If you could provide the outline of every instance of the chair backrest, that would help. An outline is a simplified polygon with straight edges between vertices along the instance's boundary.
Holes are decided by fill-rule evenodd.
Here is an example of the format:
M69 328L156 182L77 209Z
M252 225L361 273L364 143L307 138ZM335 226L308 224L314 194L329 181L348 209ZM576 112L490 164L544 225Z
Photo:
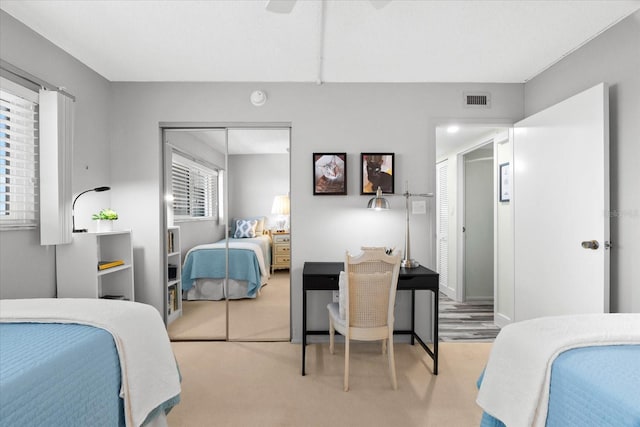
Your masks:
M362 253L356 256L351 256L347 251L345 263L345 270L347 274L346 311L346 322L351 327L366 328L393 325L395 300L400 264L400 254L388 255L383 248L362 248Z

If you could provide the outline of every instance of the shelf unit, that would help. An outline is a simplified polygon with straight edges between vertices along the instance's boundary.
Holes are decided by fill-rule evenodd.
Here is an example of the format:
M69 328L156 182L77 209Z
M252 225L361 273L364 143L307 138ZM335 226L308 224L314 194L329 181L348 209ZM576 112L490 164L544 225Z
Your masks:
M132 251L131 231L114 231L95 233L74 233L70 244L56 245L56 260L57 298L108 298L134 301L133 249ZM98 268L99 263L116 260L123 261L121 265L102 270Z
M167 271L166 296L167 306L166 304L167 325L182 315L182 297L181 274L181 266L182 268L181 258L180 227L172 226L167 229Z

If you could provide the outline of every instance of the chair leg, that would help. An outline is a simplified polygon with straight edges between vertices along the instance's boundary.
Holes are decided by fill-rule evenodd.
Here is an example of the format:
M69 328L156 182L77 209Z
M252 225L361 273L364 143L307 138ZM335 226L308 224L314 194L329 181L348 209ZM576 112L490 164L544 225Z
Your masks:
M386 354L385 353L387 349L387 341L388 340L384 339L382 341L382 354Z
M329 327L330 347L330 354L334 354L334 342L335 330L332 317L329 314Z
M388 360L393 390L397 390L398 386L397 385L397 381L395 365L394 353L393 338L389 338L388 349Z
M349 367L350 345L350 338L345 336L345 359L344 380L344 390L346 393L349 389Z

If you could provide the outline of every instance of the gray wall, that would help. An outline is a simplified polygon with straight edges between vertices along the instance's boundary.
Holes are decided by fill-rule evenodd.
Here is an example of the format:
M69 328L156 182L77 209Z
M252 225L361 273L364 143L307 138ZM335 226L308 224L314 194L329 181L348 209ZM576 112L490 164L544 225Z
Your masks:
M90 226L89 213L108 205L121 213L120 228L132 228L136 255L136 298L162 309L162 219L160 122L289 122L292 126L291 167L292 235L292 286L294 339L300 339L302 267L306 260L341 260L345 249L356 250L362 245L402 246L404 229L402 198L391 198L393 211L378 213L363 210L368 197L359 195L359 152L396 152L395 180L400 191L408 179L411 192L435 191L434 163L435 126L456 118L479 122L514 121L587 88L601 80L611 84L611 115L613 238L617 246L612 255L612 309L622 311L640 311L640 293L632 291L639 278L633 264L640 256L637 238L640 234L638 171L640 123L639 12L624 21L523 86L518 84L318 84L289 83L273 84L178 83L110 83L6 14L0 11L0 56L9 62L45 80L64 87L78 97L76 121L76 148L74 154L74 193L99 185L112 185L112 192L88 195L77 206L78 226ZM52 249L40 247L33 232L2 232L0 262L2 296L52 296L55 272ZM312 152L348 152L348 196L312 196L311 156ZM412 255L427 266L434 267L435 218L412 216ZM463 109L462 92L476 90L492 92L492 110ZM310 327L325 327L327 296L316 295L310 300ZM259 109L250 105L249 94L257 88L269 93L269 102Z
M142 280L147 292L136 291L139 298L158 307L162 305L161 255L159 230L161 221L160 186L161 163L158 124L163 122L238 123L292 123L291 150L292 308L293 338L300 339L302 270L305 261L343 260L345 250L357 251L361 245L404 246L404 204L402 198L391 198L392 212L369 212L364 209L369 197L359 195L359 153L364 152L396 152L395 181L401 192L407 179L413 192L433 192L435 183L435 126L450 117L493 121L497 118L514 121L522 117L522 84L337 84L271 83L267 84L219 83L113 83L113 114L112 153L129 153L111 164L113 185L128 186L128 191L112 192L113 201L134 231L134 243L144 254L136 265L136 280ZM348 154L348 196L312 196L312 152L344 152ZM434 267L433 247L435 216L413 215L412 220L412 256L428 266ZM327 322L326 305L330 295L313 295L310 300L309 323L310 328L324 328ZM468 90L479 90L492 92L492 110L462 108L462 93ZM254 107L249 101L250 92L258 88L268 92L269 100L264 107ZM408 321L406 298L399 297L399 323ZM420 304L428 304L423 294Z
M76 96L75 137L73 164L73 193L76 194L86 189L110 184L110 134L110 83L105 79L4 12L0 10L0 58L54 85L65 87L66 91ZM39 230L26 231L4 231L0 233L0 298L37 297L52 297L56 296L55 279L55 247L39 246ZM85 194L76 204L76 227L95 229L90 217L92 213L110 206L110 194L118 189L114 187L111 192Z
M624 20L538 76L525 84L525 116L530 115L601 82L610 84L610 139L611 239L614 245L611 255L611 311L616 312L640 312L640 271L637 264L640 258L640 46L640 10Z
M271 214L272 204L275 196L289 193L289 154L255 154L253 155L229 155L228 187L229 191L229 219L262 216L267 217L266 226L274 225L274 220L276 216Z

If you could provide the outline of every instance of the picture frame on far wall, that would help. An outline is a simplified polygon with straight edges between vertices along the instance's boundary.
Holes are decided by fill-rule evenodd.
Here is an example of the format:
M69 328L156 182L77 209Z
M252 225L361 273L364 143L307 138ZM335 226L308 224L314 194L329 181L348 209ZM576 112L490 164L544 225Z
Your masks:
M361 190L360 194L364 195L375 194L379 186L384 194L394 194L394 153L361 153L360 171L361 177Z
M511 184L510 165L508 162L499 165L500 185L499 194L499 198L500 202L509 202L511 197Z
M313 153L313 195L347 195L347 153Z

